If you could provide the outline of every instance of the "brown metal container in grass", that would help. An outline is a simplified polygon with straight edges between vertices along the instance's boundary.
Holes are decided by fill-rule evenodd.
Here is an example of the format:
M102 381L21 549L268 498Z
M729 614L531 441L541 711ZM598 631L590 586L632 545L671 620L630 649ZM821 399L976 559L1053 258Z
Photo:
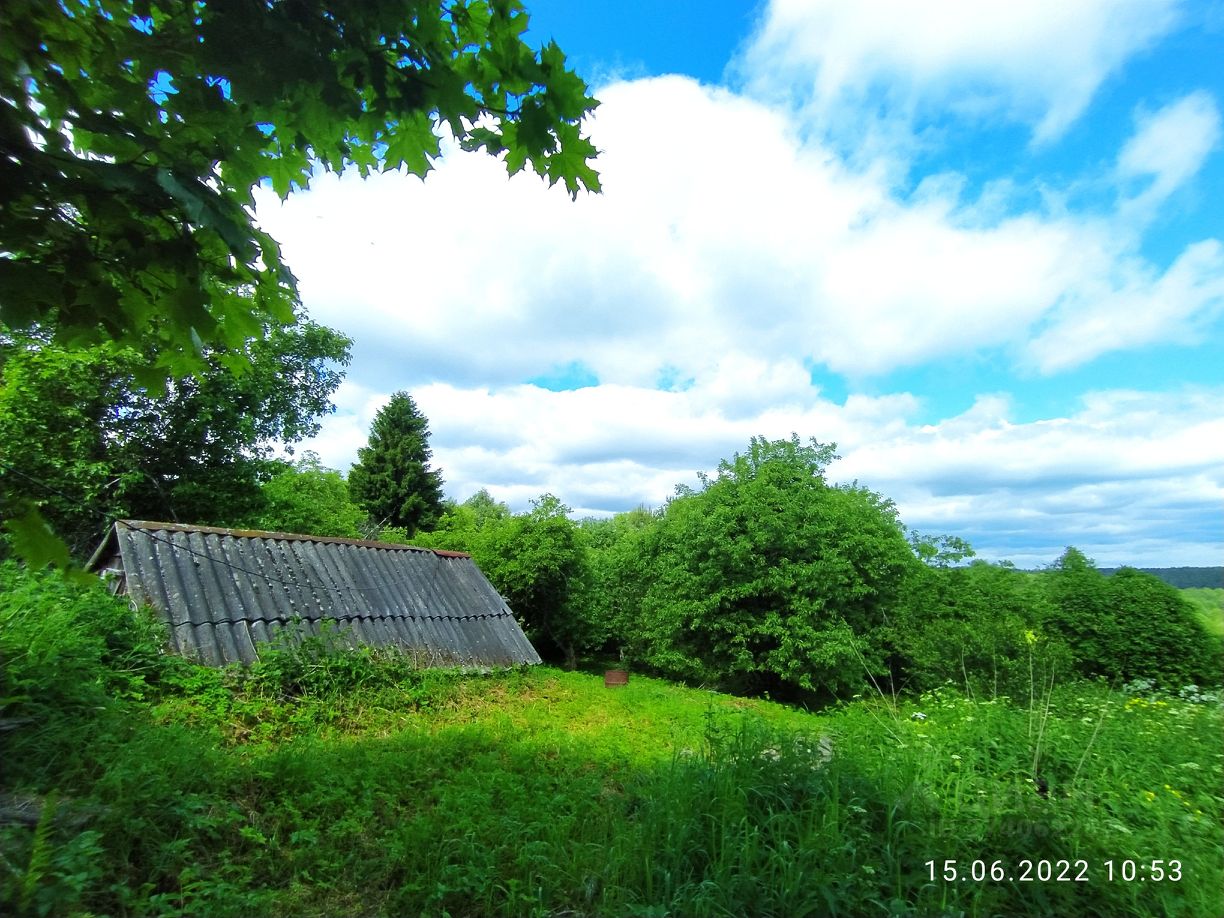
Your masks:
M605 687L625 686L628 683L629 675L627 671L618 669L614 669L605 671Z

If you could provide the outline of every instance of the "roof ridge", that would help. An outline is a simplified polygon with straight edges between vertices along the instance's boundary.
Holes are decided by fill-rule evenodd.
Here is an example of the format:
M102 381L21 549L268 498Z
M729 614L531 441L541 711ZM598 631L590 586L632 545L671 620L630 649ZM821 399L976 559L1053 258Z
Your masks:
M319 543L341 544L378 549L431 553L440 557L471 558L470 553L369 540L321 536L249 529L210 526L154 521L122 519L116 521L116 526L122 525L130 529L218 534L236 538L248 538Z

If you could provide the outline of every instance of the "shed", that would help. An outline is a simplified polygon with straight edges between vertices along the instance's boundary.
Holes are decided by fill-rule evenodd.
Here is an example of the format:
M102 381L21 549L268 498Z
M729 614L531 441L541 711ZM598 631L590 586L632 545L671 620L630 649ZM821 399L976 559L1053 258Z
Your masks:
M142 521L118 520L89 563L89 568L111 579L113 590L154 608L168 625L170 649L213 666L256 661L260 643L332 632L349 644L402 648L426 665L503 666L541 662L508 606L467 554L368 541Z

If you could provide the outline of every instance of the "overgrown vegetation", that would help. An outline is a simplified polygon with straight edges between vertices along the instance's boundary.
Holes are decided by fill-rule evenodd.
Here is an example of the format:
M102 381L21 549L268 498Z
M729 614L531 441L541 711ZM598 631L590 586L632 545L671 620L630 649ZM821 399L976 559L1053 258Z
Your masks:
M1224 762L1218 743L1224 717L1218 696L1200 690L1168 695L1142 683L1117 691L1100 682L1033 682L1033 696L973 695L946 683L915 696L870 695L812 714L773 703L686 689L636 675L625 689L609 690L595 677L543 668L482 675L418 671L405 658L334 650L317 641L272 652L250 670L213 670L160 654L157 629L99 588L84 589L8 566L0 570L5 821L0 826L0 911L16 915L727 915L1219 915L1224 884ZM1087 864L1087 882L972 879L996 863L1011 877L1063 860ZM1127 860L1149 867L1146 883L1121 879ZM968 880L942 880L949 859ZM1161 860L1167 879L1155 882L1149 868Z
M115 518L178 520L200 524L235 525L269 514L268 497L261 487L287 468L275 453L317 433L349 359L349 338L302 318L294 328L265 330L265 337L231 350L214 349L205 353L205 366L192 377L150 385L137 379L150 360L151 342L143 349L99 345L89 348L65 348L53 342L49 330L34 336L9 336L0 325L0 516L11 519L25 504L36 504L79 560L90 556ZM249 364L240 376L231 372L230 361L239 357Z
M1031 683L1097 677L1115 686L1141 678L1172 692L1187 684L1219 685L1224 675L1224 643L1183 594L1151 575L1127 567L1107 577L1081 552L1071 547L1044 572L1022 572L1007 564L966 563L973 550L959 539L908 534L888 499L857 485L839 486L824 480L834 446L792 438L773 442L758 437L694 490L683 488L658 512L642 508L602 520L571 521L559 499L547 494L521 515L482 492L448 509L435 531L414 538L422 546L468 551L517 613L545 658L572 666L582 657L627 663L643 671L739 693L818 703L876 690L918 693L952 681L969 695L1026 694Z

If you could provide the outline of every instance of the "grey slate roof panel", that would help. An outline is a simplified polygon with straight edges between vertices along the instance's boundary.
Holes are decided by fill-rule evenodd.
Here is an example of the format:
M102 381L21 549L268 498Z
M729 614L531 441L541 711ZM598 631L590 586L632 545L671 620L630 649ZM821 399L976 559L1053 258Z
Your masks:
M541 662L507 605L468 555L372 542L139 521L119 521L89 565L115 570L116 555L123 575L117 581L136 601L155 607L167 622L172 650L213 665L255 662L259 646L285 631L316 635L323 633L323 622L334 622L338 638L350 644L402 647L428 664L499 666Z

